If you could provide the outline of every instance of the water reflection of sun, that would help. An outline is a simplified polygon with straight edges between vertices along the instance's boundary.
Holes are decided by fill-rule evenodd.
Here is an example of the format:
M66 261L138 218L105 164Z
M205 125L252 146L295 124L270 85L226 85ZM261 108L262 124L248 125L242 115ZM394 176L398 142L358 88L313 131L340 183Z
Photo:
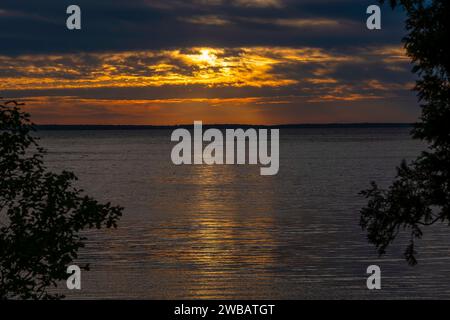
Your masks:
M234 166L221 166L219 171L217 166L208 166L204 165L195 167L196 187L192 207L188 209L193 213L190 219L191 231L190 235L192 247L185 250L179 258L196 266L196 281L189 286L190 296L206 298L213 298L220 297L224 289L232 284L240 283L239 279L246 273L252 274L252 270L259 270L253 274L266 273L276 262L276 252L277 242L272 231L275 224L273 217L269 215L255 215L244 210L240 206L247 192L234 187L237 183L237 179L242 178ZM248 278L249 286L252 281ZM263 282L265 278L257 280ZM239 290L244 288L235 288Z

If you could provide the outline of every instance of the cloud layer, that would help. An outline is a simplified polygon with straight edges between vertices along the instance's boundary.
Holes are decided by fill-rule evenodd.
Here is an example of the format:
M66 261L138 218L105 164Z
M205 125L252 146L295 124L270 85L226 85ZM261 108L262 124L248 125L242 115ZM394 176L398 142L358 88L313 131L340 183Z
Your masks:
M25 99L39 123L94 123L105 122L109 123L170 124L196 120L219 123L365 122L413 122L418 112L411 89L414 79L410 73L410 65L401 47L403 16L385 7L383 14L383 30L372 32L365 28L365 10L370 2L343 0L330 1L250 0L139 0L135 1L107 0L94 1L81 0L77 3L82 9L82 31L69 31L65 27L67 1L44 1L4 0L0 5L0 39L4 45L0 49L0 91L3 95Z

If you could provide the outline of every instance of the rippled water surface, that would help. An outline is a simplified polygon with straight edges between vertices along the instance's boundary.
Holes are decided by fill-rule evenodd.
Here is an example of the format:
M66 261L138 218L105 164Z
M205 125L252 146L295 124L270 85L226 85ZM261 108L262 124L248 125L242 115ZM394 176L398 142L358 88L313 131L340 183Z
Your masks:
M386 256L379 259L358 226L359 210L365 201L357 193L368 186L372 179L386 186L395 175L395 168L403 158L412 159L423 149L423 145L410 139L407 128L317 129L282 129L280 143L280 170L277 176L260 176L258 166L174 166L170 159L170 130L141 130L41 131L42 143L49 151L47 158L49 166L54 170L70 169L80 177L79 185L88 193L104 201L110 201L126 208L118 229L88 232L88 244L81 254L79 263L90 263L91 271L83 273L81 291L75 293L60 289L71 298L154 298L158 299L193 298L241 298L292 299L327 298L338 299L373 298L450 298L449 234L447 227L432 227L419 244L419 266L409 267L402 258L405 241L400 238ZM366 288L366 267L376 263L382 268L382 290L370 293Z

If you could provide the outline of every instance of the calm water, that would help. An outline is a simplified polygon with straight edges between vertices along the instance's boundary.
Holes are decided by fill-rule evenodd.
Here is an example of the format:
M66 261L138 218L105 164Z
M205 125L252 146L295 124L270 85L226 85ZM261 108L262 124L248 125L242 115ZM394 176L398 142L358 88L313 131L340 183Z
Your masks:
M173 166L170 160L170 130L116 131L41 131L42 143L49 151L47 159L50 167L55 170L70 169L80 177L79 184L90 194L104 201L111 201L126 207L119 229L90 232L88 245L81 254L79 263L91 263L91 271L83 273L81 292L73 293L62 288L62 292L72 298L155 298L159 299L196 298L241 298L292 299L327 298L337 299L372 298L450 298L449 232L447 227L433 227L419 244L419 266L409 267L402 257L405 241L399 239L386 256L379 260L358 226L359 210L365 201L357 193L375 179L385 186L395 175L395 167L403 158L413 159L424 146L410 139L406 128L383 129L299 129L281 130L280 151L280 173L276 176L259 176L259 166ZM366 267L377 263L382 269L382 291L370 292L366 289Z

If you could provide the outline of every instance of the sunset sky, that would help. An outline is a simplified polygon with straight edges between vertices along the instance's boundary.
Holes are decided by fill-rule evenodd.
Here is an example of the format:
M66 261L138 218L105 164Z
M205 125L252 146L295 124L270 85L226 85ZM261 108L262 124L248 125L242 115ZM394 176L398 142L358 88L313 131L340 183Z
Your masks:
M1 0L0 7L0 96L23 100L36 122L42 124L187 124L197 120L210 123L269 124L304 123L415 122L418 114L418 106L412 89L414 82L410 64L402 49L401 38L405 35L403 14L386 6L382 9L382 31L366 30L366 7L378 1L322 0L97 0L60 1L50 0ZM82 11L82 31L69 31L65 25L67 5L78 4Z

